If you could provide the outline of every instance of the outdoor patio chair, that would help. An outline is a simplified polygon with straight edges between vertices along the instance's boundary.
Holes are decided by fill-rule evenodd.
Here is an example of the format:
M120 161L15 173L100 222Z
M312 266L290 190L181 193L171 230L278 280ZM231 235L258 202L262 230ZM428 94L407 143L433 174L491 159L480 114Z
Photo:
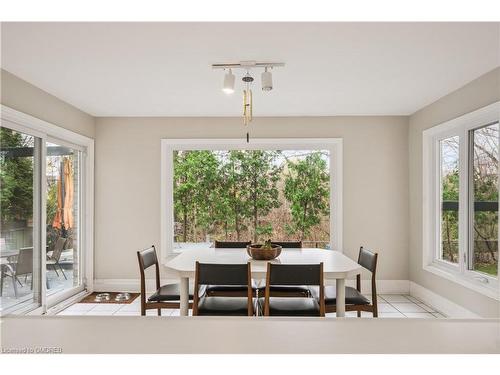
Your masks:
M159 317L161 314L161 308L172 309L180 309L180 289L179 284L169 284L160 286L160 281L159 264L154 244L152 246L141 251L137 251L137 255L140 269L141 289L141 314L142 316L146 315L146 310L151 309L157 309ZM152 266L155 267L156 292L146 299L145 270ZM190 287L189 295L189 299L193 300L193 291ZM188 307L192 308L192 302L190 302Z
M371 272L371 289L372 302L361 293L361 274L356 275L356 288L350 287L345 287L346 311L357 311L357 316L361 318L361 311L371 312L374 317L378 317L376 282L376 271L378 256L378 254L360 247L358 258L358 264ZM325 289L325 299L326 311L327 313L336 312L336 287L332 286L327 286ZM320 298L317 288L315 289L311 289L313 296L318 299Z
M317 264L278 264L268 263L267 268L265 296L258 299L259 310L266 316L325 316L325 303L324 298L320 299L309 297L274 297L271 293L271 288L276 285L285 286L312 285L318 288L320 296L324 297L323 263Z
M62 267L59 262L63 251L67 242L67 238L59 237L55 243L54 247L50 255L48 253L46 262L47 268L51 265L53 269L59 278L59 274L57 268L61 271L65 279L67 280L66 275Z
M193 316L204 315L237 316L254 316L253 292L251 281L251 267L249 262L245 264L204 264L197 261L195 269L195 285L193 307ZM204 295L199 298L199 292L201 286L216 284L236 286L246 285L246 297L239 296L229 297L214 296Z
M18 293L16 281L22 286L21 282L19 280L19 276L26 276L31 275L30 289L34 288L33 287L33 247L28 247L19 249L19 254L14 257L10 258L8 264L2 264L1 270L0 283L0 296L3 292L3 282L6 277L11 277L12 279L13 286L15 298L18 298Z

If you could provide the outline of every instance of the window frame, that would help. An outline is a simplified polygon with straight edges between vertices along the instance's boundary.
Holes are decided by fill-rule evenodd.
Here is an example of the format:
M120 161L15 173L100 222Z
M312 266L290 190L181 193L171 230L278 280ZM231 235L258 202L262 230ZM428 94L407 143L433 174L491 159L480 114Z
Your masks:
M174 249L173 216L173 151L184 150L307 150L322 149L330 151L330 241L332 249L342 251L342 185L342 168L343 164L342 157L342 138L255 138L250 140L229 138L230 139L161 139L161 179L160 202L161 212L160 216L161 230L161 241L160 250L162 262L166 262L173 255L183 251L182 249Z
M471 156L470 144L472 131L498 122L500 118L500 102L496 102L487 106L466 114L423 131L423 168L422 172L423 182L423 269L485 295L500 300L499 287L499 278L468 269L470 253L470 225L473 209L473 201L470 196L471 192L470 178ZM439 258L441 235L441 164L440 141L455 136L459 136L459 236L459 261L457 265ZM500 267L497 275L500 275Z
M94 235L94 139L82 135L3 105L1 105L1 125L7 128L33 136L40 140L37 155L35 159L35 176L34 187L39 193L34 195L34 203L35 209L33 215L34 227L34 248L45 249L46 245L46 232L41 229L46 227L46 197L47 193L46 170L46 142L55 142L81 152L79 160L79 176L81 192L80 197L79 223L81 224L80 237L79 241L81 256L80 266L82 271L80 276L82 285L59 292L53 295L47 296L45 280L46 259L43 255L40 260L41 275L40 296L40 304L36 303L29 306L13 306L2 311L2 316L10 313L19 314L27 313L34 314L45 314L50 309L65 300L85 290L93 291Z

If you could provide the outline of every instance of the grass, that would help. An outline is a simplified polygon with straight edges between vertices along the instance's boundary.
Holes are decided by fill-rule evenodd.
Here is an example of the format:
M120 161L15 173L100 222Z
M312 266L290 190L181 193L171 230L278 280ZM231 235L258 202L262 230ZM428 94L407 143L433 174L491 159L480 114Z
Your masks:
M475 270L479 272L485 273L491 275L496 276L498 271L497 264L492 264L479 263L475 264Z

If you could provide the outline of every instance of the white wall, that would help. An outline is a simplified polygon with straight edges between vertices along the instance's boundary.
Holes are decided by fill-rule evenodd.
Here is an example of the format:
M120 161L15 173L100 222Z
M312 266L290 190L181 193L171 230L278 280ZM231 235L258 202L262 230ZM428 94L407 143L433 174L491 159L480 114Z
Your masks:
M139 275L135 252L151 244L160 244L160 138L220 138L243 137L245 131L240 118L98 118L96 122L96 241L95 274L97 279L137 279ZM407 117L297 117L292 118L256 118L250 126L253 137L316 137L342 137L344 141L344 234L344 248L347 255L356 259L360 244L380 252L379 279L408 279L408 240Z
M55 97L8 72L4 70L0 70L0 103L27 114L91 138L95 138L95 119L88 114Z
M1 323L2 333L0 345L6 354L11 349L61 348L63 354L112 354L170 353L187 354L201 353L224 354L280 354L389 353L433 353L475 353L479 354L500 353L500 345L497 320L433 319L354 319L254 317L224 317L88 316L48 316L42 317L27 316L6 318Z
M426 129L475 110L500 100L500 68L497 68L456 91L444 97L432 104L420 110L411 116L409 120L409 169L410 233L410 252L409 256L410 264L410 280L460 305L484 317L500 317L500 303L492 299L423 270L422 263L422 192L423 188L422 179L422 132Z

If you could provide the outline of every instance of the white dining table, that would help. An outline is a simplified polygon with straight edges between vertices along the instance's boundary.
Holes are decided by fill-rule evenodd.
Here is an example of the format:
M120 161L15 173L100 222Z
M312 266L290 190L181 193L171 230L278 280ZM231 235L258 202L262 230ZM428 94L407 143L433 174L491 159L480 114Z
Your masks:
M259 261L251 259L246 252L246 249L238 248L230 248L218 249L207 247L205 248L186 248L172 259L166 262L165 266L169 269L176 272L180 280L180 316L187 316L189 305L189 279L194 279L196 261L203 263L232 264L240 264L250 262L252 278L258 280L265 280L268 261ZM336 317L345 317L345 282L346 278L360 273L362 268L359 264L338 251L313 248L302 248L300 249L283 249L279 257L269 261L282 264L318 264L323 262L324 277L325 281L336 280Z

